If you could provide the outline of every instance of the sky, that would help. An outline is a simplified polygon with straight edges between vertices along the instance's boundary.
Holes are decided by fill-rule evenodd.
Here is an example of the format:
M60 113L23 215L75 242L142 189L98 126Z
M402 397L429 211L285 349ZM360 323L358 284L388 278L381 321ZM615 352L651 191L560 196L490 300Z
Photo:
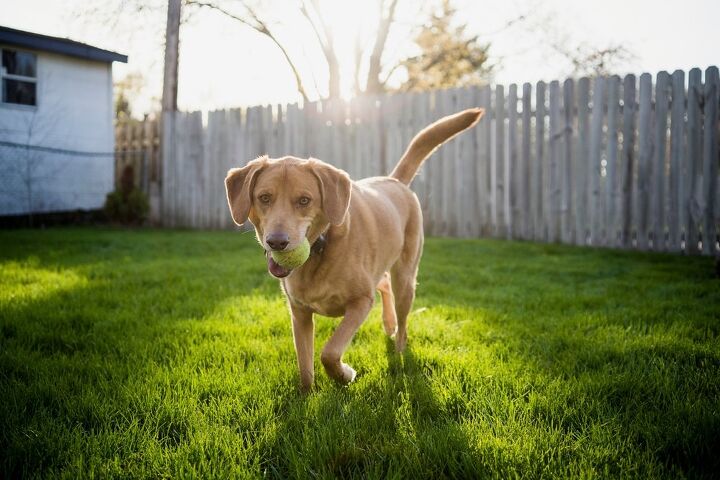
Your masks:
M490 44L491 61L496 64L493 82L506 84L564 79L571 73L570 65L551 48L552 41L568 46L583 44L599 48L620 43L633 53L633 58L617 66L618 74L669 71L720 64L720 29L716 26L720 15L720 0L576 0L508 0L492 2L484 0L454 0L458 21L467 24L467 32ZM182 26L178 103L182 110L209 110L270 103L293 103L299 99L293 78L277 47L257 33L218 13L204 9L193 13ZM136 113L151 111L161 92L165 21L164 0L144 0L154 7L139 14L117 8L124 0L0 0L0 25L76 40L129 55L129 64L114 64L115 81L133 73L142 75L143 83L131 104ZM312 32L291 7L294 0L263 0L268 15L277 19L275 26L295 60L313 98L323 94L326 81L322 56L314 41ZM320 0L324 12L334 28L344 81L342 87L344 96L350 96L353 47L357 34L370 45L375 24L377 0ZM411 41L415 26L426 18L430 10L418 7L419 1L399 0L397 21L390 33L384 59L389 62L417 53ZM523 13L527 19L505 29L506 23ZM396 83L402 80L401 71L392 79Z

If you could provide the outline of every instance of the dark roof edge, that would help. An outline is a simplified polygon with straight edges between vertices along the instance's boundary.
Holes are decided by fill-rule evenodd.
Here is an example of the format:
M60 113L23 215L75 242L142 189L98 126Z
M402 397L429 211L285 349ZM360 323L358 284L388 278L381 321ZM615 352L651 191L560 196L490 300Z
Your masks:
M95 61L111 63L112 62L118 62L127 63L128 57L118 53L102 49L64 38L54 37L0 26L0 42L9 45L34 49L76 57Z

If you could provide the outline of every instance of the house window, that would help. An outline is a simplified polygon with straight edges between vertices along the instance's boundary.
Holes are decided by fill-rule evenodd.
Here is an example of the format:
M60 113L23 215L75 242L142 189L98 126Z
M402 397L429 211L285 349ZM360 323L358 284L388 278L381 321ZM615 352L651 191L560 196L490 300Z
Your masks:
M37 102L37 98L36 94L37 86L36 55L31 53L7 49L2 49L2 61L0 71L0 76L2 83L2 102L5 103L36 106Z

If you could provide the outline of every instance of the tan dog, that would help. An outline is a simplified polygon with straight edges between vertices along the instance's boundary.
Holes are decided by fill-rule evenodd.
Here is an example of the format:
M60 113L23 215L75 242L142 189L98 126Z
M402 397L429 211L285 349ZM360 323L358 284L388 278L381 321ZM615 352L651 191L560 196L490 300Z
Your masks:
M388 335L395 335L396 351L402 352L407 342L407 317L414 299L417 273L423 245L422 213L417 197L408 187L422 163L439 145L476 124L484 112L476 108L443 118L421 131L414 139L389 177L375 177L353 182L345 172L316 159L302 160L291 156L273 160L265 156L249 162L245 167L230 169L225 181L229 206L234 221L239 225L249 218L255 228L258 241L265 249L270 273L280 280L289 305L302 387L309 390L313 383L314 328L313 313L334 317L345 316L320 354L321 360L329 376L342 384L350 383L357 373L341 359L353 336L367 316L374 303L376 288L382 295L384 329ZM274 250L293 250L306 238L313 247L309 259L301 266L291 271L279 266L267 252Z

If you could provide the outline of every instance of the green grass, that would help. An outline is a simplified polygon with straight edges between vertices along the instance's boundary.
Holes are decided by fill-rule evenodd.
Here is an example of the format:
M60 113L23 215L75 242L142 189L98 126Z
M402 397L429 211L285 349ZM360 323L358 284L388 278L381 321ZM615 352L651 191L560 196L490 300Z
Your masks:
M720 469L720 281L712 277L711 259L484 240L428 240L419 278L418 296L409 323L409 351L396 355L382 331L378 305L358 333L344 359L358 370L358 379L348 387L337 387L327 378L316 355L316 391L306 396L300 395L289 318L276 281L267 275L263 257L251 234L138 230L59 229L0 232L0 473L1 477L128 478L236 477L492 478L605 478L714 477ZM336 319L316 318L316 353L332 332Z

